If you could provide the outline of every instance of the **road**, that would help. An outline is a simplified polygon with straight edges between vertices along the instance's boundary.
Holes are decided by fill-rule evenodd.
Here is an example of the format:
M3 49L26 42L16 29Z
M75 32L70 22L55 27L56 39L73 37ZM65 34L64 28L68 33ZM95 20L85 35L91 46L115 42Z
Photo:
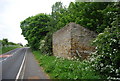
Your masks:
M1 73L0 74L2 74L0 78L4 79L2 80L4 81L6 79L49 79L48 75L44 73L41 67L40 68L32 53L30 49L30 48L25 47L23 48L18 48L8 52L2 55L0 55L0 72L3 72Z

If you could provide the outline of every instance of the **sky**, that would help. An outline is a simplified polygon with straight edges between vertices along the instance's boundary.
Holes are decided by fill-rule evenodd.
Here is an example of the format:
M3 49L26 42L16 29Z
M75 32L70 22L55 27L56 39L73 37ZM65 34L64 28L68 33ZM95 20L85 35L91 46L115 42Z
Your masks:
M27 17L37 15L35 14L42 13L47 13L47 14L51 13L52 8L51 10L51 8L54 3L58 1L61 1L63 4L64 5L68 6L70 2L74 2L76 0L0 0L0 40L4 39L2 38L6 38L11 42L18 43L22 43L23 45L27 44L27 42L21 34L22 30L20 28L20 22L27 18Z

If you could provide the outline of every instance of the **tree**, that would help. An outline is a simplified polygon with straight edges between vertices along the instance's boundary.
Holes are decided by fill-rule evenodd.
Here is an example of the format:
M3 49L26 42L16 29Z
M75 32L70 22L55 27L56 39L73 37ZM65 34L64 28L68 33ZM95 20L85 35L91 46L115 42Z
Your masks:
M2 40L2 44L3 46L8 45L8 39L6 38Z
M105 16L107 17L107 15L104 15L108 13L107 11L103 13L103 12L106 8L108 6L113 4L114 3L105 2L107 3L101 2L86 2L88 3L82 2L74 2L76 3L71 2L68 8L68 12L70 13L70 17L73 19L71 19L72 21L77 23L78 24L82 25L82 26L87 28L98 33L102 32L106 27L108 24L107 22L105 23L104 24ZM108 19L107 21L109 21Z
M116 10L117 9L112 6L114 3L109 2L103 3L105 2L86 2L88 3L82 2L71 2L68 7L69 8L64 7L61 2L56 2L52 7L52 11L50 15L43 14L39 14L34 16L29 17L23 21L21 23L22 34L23 34L25 38L28 42L29 46L33 49L38 50L40 46L41 40L45 40L44 48L41 49L42 51L46 53L45 51L50 52L52 52L52 34L58 30L63 27L67 24L71 22L75 22L76 24L80 24L80 25L98 33L98 34L104 31L104 30L108 25L110 29L112 27L111 23L113 22L114 17L114 13Z
M50 21L48 22L49 26L48 28L49 32L48 32L43 40L44 42L45 40L44 45L43 42L40 42L40 43L45 46L41 47L40 45L40 48L41 52L46 54L51 55L52 53L52 34L59 29L65 25L65 22L64 25L62 24L59 25L60 19L64 16L63 13L65 13L65 8L62 4L61 2L56 2L52 7L52 11L50 17Z
M59 23L59 22L61 18L62 17L65 10L65 8L62 4L62 2L56 2L54 5L53 3L51 16L50 24L49 24L51 27L52 28L51 31L53 30L54 31L58 30L60 27L56 25Z
M43 14L42 13L34 16L29 17L23 21L22 21L20 26L22 30L22 33L27 41L28 41L29 44L32 49L37 50L39 49L40 43L39 45L40 40L42 40L46 35L49 31L48 28L48 23L50 20L49 15Z

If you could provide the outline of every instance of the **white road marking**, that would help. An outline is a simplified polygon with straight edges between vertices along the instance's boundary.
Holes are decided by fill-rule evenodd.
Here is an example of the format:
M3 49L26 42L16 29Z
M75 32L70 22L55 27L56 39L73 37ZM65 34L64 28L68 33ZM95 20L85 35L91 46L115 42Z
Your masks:
M24 64L23 73L21 79L22 80L23 80L25 72L26 64L25 66L25 62ZM25 56L27 52L27 48L25 54Z
M24 65L23 72L21 79L22 80L23 80L25 72L26 65ZM25 64L25 63L24 62L24 64Z
M24 64L25 63L25 59L27 50L26 48L26 51L21 65L17 75L15 79L17 79L14 81L17 81L19 78L21 72ZM22 77L23 77L23 76L22 75Z

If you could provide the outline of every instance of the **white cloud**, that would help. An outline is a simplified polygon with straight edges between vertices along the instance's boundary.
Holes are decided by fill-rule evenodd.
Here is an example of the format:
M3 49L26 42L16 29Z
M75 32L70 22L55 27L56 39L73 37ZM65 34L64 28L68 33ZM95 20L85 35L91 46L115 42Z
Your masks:
M27 42L21 34L22 30L21 32L20 26L20 22L26 18L30 16L35 15L39 13L50 13L51 11L51 7L56 1L60 1L63 2L64 5L69 5L67 4L71 1L75 1L73 0L0 0L0 19L1 17L0 22L0 39L7 38L11 41L17 43L22 42L20 43L26 44Z

